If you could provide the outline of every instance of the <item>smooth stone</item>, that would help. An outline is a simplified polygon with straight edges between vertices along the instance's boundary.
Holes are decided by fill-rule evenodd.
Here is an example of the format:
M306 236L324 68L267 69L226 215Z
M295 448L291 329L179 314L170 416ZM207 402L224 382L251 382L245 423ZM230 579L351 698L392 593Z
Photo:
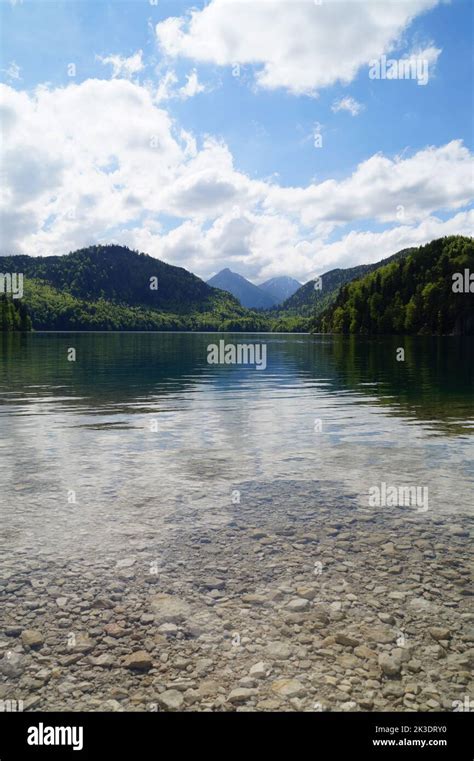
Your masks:
M157 701L161 707L168 711L177 710L181 707L184 701L183 696L181 692L175 689L169 689L157 696Z
M125 710L118 701L113 699L109 699L100 705L98 710L104 712L122 712Z
M22 644L26 647L37 649L41 648L44 643L44 638L40 631L36 630L24 630L21 634L21 638Z
M198 688L199 695L203 697L208 697L217 694L220 686L218 682L211 679L202 681Z
M104 625L104 629L108 635L115 638L119 638L125 635L126 633L125 629L119 625L115 623Z
M289 658L292 654L292 650L289 645L283 642L272 642L267 645L266 650L266 654L270 659L279 660L285 660Z
M74 640L70 647L67 648L74 653L81 653L85 654L93 650L95 646L95 641L90 638L87 634L79 633L74 636Z
M300 598L304 598L311 601L312 600L316 597L317 593L317 589L316 589L312 587L300 587L296 590L299 597Z
M143 651L137 651L128 655L123 662L123 667L134 670L145 671L149 670L152 666L152 660L148 652L141 650Z
M395 641L398 635L388 627L379 627L375 626L366 630L366 635L367 639L371 642L376 642L380 644L389 644Z
M438 627L433 627L429 629L430 635L437 641L450 639L452 635L450 629L446 628Z
M417 612L423 613L424 612L434 612L437 606L436 606L430 601L423 597L413 597L408 603L409 607Z
M297 697L302 697L307 695L308 690L297 679L287 678L283 678L274 681L271 686L272 691L282 697L288 698Z
M341 645L345 646L356 647L360 645L360 641L354 637L342 632L336 633L335 638L336 642Z
M166 636L175 636L178 632L178 628L176 624L170 623L166 623L159 626L158 631L162 634Z
M454 536L464 537L470 535L468 530L463 528L462 526L456 525L452 525L452 526L448 528L450 534Z
M151 608L154 614L156 624L171 623L177 624L183 622L189 617L191 610L190 605L184 600L176 596L163 593L151 597Z
M10 637L17 637L21 634L22 630L22 626L7 626L4 630L4 632L5 636Z
M354 648L354 655L359 658L366 659L373 659L377 658L377 653L373 650L364 645L361 645Z
M382 691L382 695L385 697L401 697L406 693L403 687L400 683L397 682L393 683L388 683L383 686Z
M137 561L138 560L134 557L130 557L119 560L116 564L116 568L120 569L133 567Z
M288 603L286 607L291 611L300 612L308 610L310 606L309 600L304 598L295 598Z
M341 710L345 711L352 712L357 710L357 703L353 701L346 701L348 702L341 703L340 706Z
M383 623L385 623L393 625L395 622L393 615L385 613L380 613L379 612L378 617Z
M8 650L0 661L0 670L6 677L15 678L20 676L23 672L25 668L25 659L21 654Z
M251 677L258 679L264 678L266 675L270 667L266 662L260 661L251 667L249 673Z
M379 655L378 661L379 665L385 675L389 676L399 676L401 669L401 660L394 656L384 653Z
M227 698L227 702L232 703L238 703L245 702L257 693L257 690L250 688L239 687L232 690Z
M246 604L255 605L263 605L267 602L267 598L263 595L255 594L246 594L241 597L242 602Z
M102 654L96 657L90 655L87 659L87 662L92 666L108 668L114 666L116 662L112 656L108 654Z

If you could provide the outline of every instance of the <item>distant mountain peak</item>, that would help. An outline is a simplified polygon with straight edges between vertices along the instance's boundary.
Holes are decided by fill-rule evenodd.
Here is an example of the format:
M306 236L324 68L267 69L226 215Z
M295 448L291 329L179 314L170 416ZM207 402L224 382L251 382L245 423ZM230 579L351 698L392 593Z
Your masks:
M274 300L275 305L280 304L289 298L301 287L301 283L295 279L289 276L276 276L259 285L259 287L271 296Z
M250 308L271 308L281 303L290 297L301 285L298 281L288 276L277 276L259 285L253 283L240 274L227 267L221 270L208 281L207 284L227 291L236 297L243 306Z
M238 299L242 306L253 309L259 308L267 309L272 307L274 302L270 295L249 281L241 275L232 271L228 267L223 269L207 281L208 285L228 292Z

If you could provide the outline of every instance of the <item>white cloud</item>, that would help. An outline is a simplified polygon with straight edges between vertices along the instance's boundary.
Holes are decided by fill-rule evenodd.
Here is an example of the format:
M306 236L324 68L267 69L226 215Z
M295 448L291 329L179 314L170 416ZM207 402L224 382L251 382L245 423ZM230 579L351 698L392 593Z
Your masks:
M434 47L436 45L432 44L427 47L418 47L413 49L410 53L408 57L411 60L419 60L426 61L427 65L429 66L430 76L432 76L439 57L442 51L440 48Z
M410 58L418 61L422 61L426 71L426 80L427 82L432 79L435 73L436 64L441 53L441 49L431 45L430 47L417 49L410 54Z
M144 66L142 58L143 54L141 49L129 57L123 57L118 54L115 54L107 56L96 56L97 60L101 61L105 65L112 65L112 77L116 78L120 77L129 78L143 70Z
M473 197L472 177L474 169L473 156L460 140L454 140L444 146L426 148L406 158L401 157L389 158L379 153L359 164L351 176L339 181L331 180L305 187L287 188L272 185L264 201L264 207L270 211L298 215L305 226L312 226L322 222L337 225L357 220L371 219L386 223L403 219L413 223L440 209L446 210L460 208L470 202Z
M435 216L430 216L418 225L402 225L394 227L382 232L351 232L344 236L339 241L329 244L322 244L315 249L312 255L319 264L314 271L315 275L339 266L349 267L362 263L372 263L406 248L422 245L434 239L449 235L461 235L472 236L474 231L474 210L470 210L459 213L445 221Z
M172 57L182 56L196 61L228 66L237 65L257 65L256 80L258 87L269 89L283 88L295 94L314 94L320 89L339 82L347 84L353 80L361 68L368 65L369 61L393 50L400 41L402 35L417 15L434 7L440 0L398 0L389 4L371 0L326 0L320 5L311 0L294 0L290 2L271 0L250 2L231 0L212 0L201 10L194 10L185 16L168 18L156 25L157 39L164 53Z
M6 75L8 79L12 81L21 79L20 75L21 69L16 63L15 61L11 61L7 68L2 70Z
M187 80L185 85L181 87L178 91L179 97L182 99L186 99L190 97L193 97L198 94L205 91L205 86L199 82L198 76L196 70L194 70L189 74L187 76Z
M185 100L206 91L206 86L199 81L198 74L194 68L190 73L186 75L186 83L180 87L177 87L178 78L173 70L168 70L164 76L160 80L155 97L155 101L159 103L176 98L181 100Z
M382 232L350 232L331 244L318 237L301 238L297 227L283 217L247 214L241 219L230 214L222 216L207 230L195 222L187 221L167 234L155 234L148 229L136 228L121 231L118 240L132 247L149 252L155 256L187 268L206 279L226 265L255 281L289 273L303 282L337 267L348 267L378 261L408 247L422 245L440 237L455 234L472 236L474 231L474 210L460 212L446 221L432 215L417 225L394 226Z
M414 245L449 232L468 233L472 230L472 213L464 210L473 199L472 177L474 157L459 139L395 158L376 153L359 164L349 176L300 187L283 187L275 180L255 180L237 169L227 144L210 136L199 144L194 135L180 128L155 100L153 89L121 78L89 81L55 89L42 86L31 94L0 84L3 137L0 207L2 239L0 253L59 254L96 242L119 241L206 276L228 264L256 279L289 272L303 280L324 269L378 259L408 245ZM368 230L380 223L391 227L383 232L346 232L347 226L365 220ZM162 229L162 214L176 218L176 227L169 231ZM457 213L452 219L440 220L439 211Z
M389 58L384 54L380 58L369 61L369 79L398 80L409 79L416 80L419 85L425 86L433 76L438 58L442 50L433 46L425 48L420 48L398 59L393 58Z
M170 99L175 95L176 90L175 86L178 80L178 79L174 71L170 70L160 79L155 97L155 102L160 103Z
M1 199L5 210L17 213L27 211L35 222L35 230L32 234L6 239L3 245L9 250L22 250L29 253L61 253L105 234L118 222L124 224L137 219L143 209L153 209L158 205L156 188L165 188L172 182L185 154L180 139L173 132L172 121L166 112L156 107L149 91L124 79L88 80L80 84L57 89L39 88L31 95L1 85L1 101L4 114L4 145L2 151L2 167L4 175Z
M334 113L341 111L348 111L352 116L356 116L364 109L363 105L350 96L347 96L333 102L331 109Z

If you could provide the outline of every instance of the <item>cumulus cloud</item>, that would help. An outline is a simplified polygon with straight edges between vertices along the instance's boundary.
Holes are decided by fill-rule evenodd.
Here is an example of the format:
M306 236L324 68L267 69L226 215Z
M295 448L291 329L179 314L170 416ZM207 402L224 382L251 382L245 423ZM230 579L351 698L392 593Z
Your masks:
M369 61L369 79L398 80L409 79L416 80L419 85L425 86L433 76L438 58L441 53L441 49L432 46L424 48L420 48L398 59L394 58L389 58L384 54L380 58Z
M144 64L142 58L143 54L141 49L129 57L123 57L118 54L115 54L107 56L96 56L97 60L101 61L105 65L112 65L112 77L115 78L119 77L130 78L144 69Z
M341 111L347 111L353 116L357 116L364 108L364 106L350 96L347 96L333 102L331 109L334 113Z
M154 89L120 77L109 80L90 80L60 88L40 87L31 93L0 84L4 144L0 187L1 253L60 254L91 243L118 241L206 276L224 266L233 266L247 276L261 279L289 272L303 280L330 267L375 260L406 246L421 243L439 235L472 231L472 213L465 210L472 201L473 156L460 140L399 156L371 155L345 177L299 187L284 187L275 180L256 180L238 169L226 143L211 136L201 141L178 125L155 99ZM368 229L383 225L383 232L347 232L347 225L365 223ZM439 212L456 214L444 221Z
M365 0L359 3L352 0L325 0L320 5L312 0L241 2L234 0L212 0L202 10L193 10L184 16L168 18L156 25L156 36L162 51L170 57L182 56L199 62L213 63L223 67L237 64L257 66L256 82L259 87L269 89L283 88L292 93L314 95L318 90L339 82L347 84L354 79L362 67L367 66L369 61L393 50L400 41L402 35L417 15L434 7L441 0L399 0L389 3L381 3L377 0Z
M350 176L340 181L330 180L305 187L284 188L277 186L270 186L264 202L265 208L275 212L292 213L300 217L302 224L309 226L328 221L335 226L357 220L375 219L380 222L393 222L402 218L414 222L440 209L448 210L461 207L472 201L473 156L460 140L454 140L444 146L427 148L407 157L390 158L378 153L361 163Z
M169 70L160 80L158 86L155 96L155 102L160 103L170 99L175 96L176 90L176 83L178 82L178 78L173 70Z
M186 99L190 97L193 97L198 94L205 91L204 85L199 82L198 76L196 70L194 70L185 78L187 79L186 84L179 88L178 92L178 96L183 99Z
M367 263L375 262L405 248L422 245L434 239L449 235L461 235L472 236L474 228L474 209L458 213L447 221L431 215L418 225L402 225L390 228L382 232L350 232L334 243L324 243L318 246L313 253L314 258L318 263L317 274L339 266L349 267L354 266L362 262Z
M425 47L419 47L411 51L408 57L411 60L421 60L426 62L429 67L430 75L433 75L438 59L442 51L441 48L437 48L433 43Z
M193 97L200 93L206 92L206 86L199 81L198 74L194 68L190 73L186 75L186 83L180 87L177 86L178 82L178 78L173 70L168 70L164 76L160 80L154 100L158 103L175 98L183 100Z
M472 236L474 228L474 210L460 212L446 221L433 215L417 225L398 225L381 232L349 232L334 242L329 242L317 236L301 237L298 228L287 219L268 215L246 214L242 220L229 214L221 217L208 229L188 220L167 234L155 234L150 230L141 228L125 229L120 232L119 240L134 248L151 252L157 257L188 268L206 279L224 266L229 266L255 281L268 279L275 276L291 274L302 282L335 268L375 262L405 248L422 245L436 238L454 234ZM224 257L222 251L223 241L226 245Z

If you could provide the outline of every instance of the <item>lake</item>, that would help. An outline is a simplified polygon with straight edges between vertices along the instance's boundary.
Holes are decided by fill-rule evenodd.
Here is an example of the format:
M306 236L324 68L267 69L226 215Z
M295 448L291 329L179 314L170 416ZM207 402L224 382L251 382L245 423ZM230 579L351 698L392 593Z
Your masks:
M4 698L25 700L25 710L233 710L240 705L257 710L450 710L463 703L468 687L467 652L471 640L468 556L472 529L474 437L472 339L414 337L365 339L311 335L37 333L2 335L0 374L0 497L2 528L3 625L15 654L0 659L0 669L8 679ZM266 345L266 368L208 364L208 346L220 342Z
M0 358L1 496L5 505L15 504L13 522L21 521L24 510L41 535L46 515L57 518L55 542L71 489L78 504L93 514L109 508L125 512L154 494L169 505L200 488L217 507L243 481L307 480L331 483L343 494L355 494L362 505L366 504L370 487L382 483L428 486L430 511L455 513L472 510L474 477L473 338L367 338L260 334L49 334L3 335ZM224 338L227 343L264 343L267 347L267 369L260 371L250 367L208 365L207 346ZM405 347L405 362L396 361L397 347ZM66 359L71 346L76 349L76 362Z

